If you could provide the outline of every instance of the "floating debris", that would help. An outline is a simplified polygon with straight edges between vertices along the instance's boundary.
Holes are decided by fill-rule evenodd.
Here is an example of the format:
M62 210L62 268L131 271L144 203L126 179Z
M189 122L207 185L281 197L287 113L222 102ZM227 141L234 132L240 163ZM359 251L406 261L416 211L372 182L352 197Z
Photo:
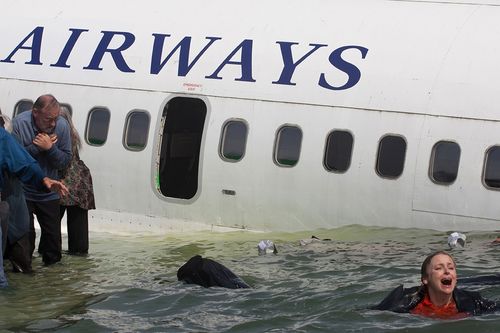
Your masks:
M321 239L313 235L311 238L307 239L302 239L300 240L300 244L301 246L305 246L312 243L319 242L327 241L331 241L331 239Z
M449 244L450 248L454 248L458 246L461 247L465 247L466 241L466 235L458 232L452 232L448 237L448 246Z
M257 246L259 255L264 255L268 253L270 253L277 254L278 252L276 247L274 243L270 240L261 240Z

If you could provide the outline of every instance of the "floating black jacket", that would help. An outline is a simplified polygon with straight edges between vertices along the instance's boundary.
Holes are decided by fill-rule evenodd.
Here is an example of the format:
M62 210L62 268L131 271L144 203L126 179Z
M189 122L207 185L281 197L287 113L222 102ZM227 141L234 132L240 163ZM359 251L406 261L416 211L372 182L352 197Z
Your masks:
M226 267L219 263L210 259L203 258L198 255L196 255L178 269L177 276L179 281L183 281L189 284L197 284L204 287L209 287L216 286L234 289L243 288L251 288L244 281Z
M418 286L410 288L405 288L401 285L395 289L379 304L372 309L379 310L386 310L401 313L408 313L422 301L425 295L425 288L422 286ZM467 290L455 288L453 295L458 311L462 313L467 313L471 315L478 315L500 311L500 305L496 302L484 299L478 292L467 291Z

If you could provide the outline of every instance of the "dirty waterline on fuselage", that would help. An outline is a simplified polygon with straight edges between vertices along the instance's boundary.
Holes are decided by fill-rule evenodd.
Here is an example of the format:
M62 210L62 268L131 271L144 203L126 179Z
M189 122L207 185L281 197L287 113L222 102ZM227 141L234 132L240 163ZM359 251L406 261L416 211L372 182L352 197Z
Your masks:
M0 330L21 331L124 332L165 331L178 332L203 331L260 332L274 329L278 331L354 331L378 332L424 326L430 332L454 332L474 325L474 332L488 332L500 325L500 314L447 323L411 316L366 310L369 306L378 302L393 288L402 282L407 286L418 284L420 264L426 255L435 250L447 249L447 232L354 226L316 231L314 235L332 241L316 242L301 247L298 240L310 238L312 233L253 233L245 232L217 233L203 232L162 236L120 236L102 233L91 233L90 255L83 257L64 255L62 263L43 268L40 257L34 259L35 274L31 276L8 273L11 288L0 292ZM194 254L218 260L254 287L249 290L206 289L177 282L176 270ZM467 233L466 248L451 250L457 262L459 277L496 273L500 272L500 246L490 244L496 233ZM257 256L257 243L263 239L271 239L277 244L278 255ZM477 289L487 298L500 299L500 286L481 286Z

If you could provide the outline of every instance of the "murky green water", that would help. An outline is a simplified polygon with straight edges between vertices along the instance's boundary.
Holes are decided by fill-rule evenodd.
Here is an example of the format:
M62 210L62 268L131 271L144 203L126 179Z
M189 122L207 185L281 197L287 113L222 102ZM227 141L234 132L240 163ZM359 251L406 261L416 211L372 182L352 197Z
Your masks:
M368 310L369 306L376 304L393 288L402 282L407 286L418 284L420 264L426 255L435 250L447 249L446 240L448 233L425 230L408 230L352 226L338 229L319 231L314 234L333 241L300 246L298 240L311 237L311 233L269 234L243 232L227 233L203 233L167 236L119 236L107 234L91 234L91 254L86 257L64 255L62 263L49 267L42 267L41 258L35 258L34 265L36 272L33 276L9 273L10 289L0 291L0 331L5 332L273 332L493 332L500 332L500 313L456 321L440 321L415 316ZM206 289L177 282L176 270L195 253L214 259L225 265L254 287L249 290ZM458 277L500 273L500 246L490 244L496 233L467 233L468 243L464 249L454 249L452 253L458 263ZM258 256L256 246L261 239L272 239L278 246L278 255ZM500 299L500 286L476 286L486 298Z

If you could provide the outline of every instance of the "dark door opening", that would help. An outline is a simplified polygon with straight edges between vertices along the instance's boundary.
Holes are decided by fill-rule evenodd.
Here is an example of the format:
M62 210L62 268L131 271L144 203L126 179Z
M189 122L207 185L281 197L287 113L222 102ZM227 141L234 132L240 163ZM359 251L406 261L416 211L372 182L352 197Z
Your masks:
M159 180L160 190L162 194L168 197L187 199L193 198L197 192L198 188L198 179L200 152L201 142L207 109L206 105L202 100L194 98L176 97L168 102L163 111L164 125L161 146L159 170Z

